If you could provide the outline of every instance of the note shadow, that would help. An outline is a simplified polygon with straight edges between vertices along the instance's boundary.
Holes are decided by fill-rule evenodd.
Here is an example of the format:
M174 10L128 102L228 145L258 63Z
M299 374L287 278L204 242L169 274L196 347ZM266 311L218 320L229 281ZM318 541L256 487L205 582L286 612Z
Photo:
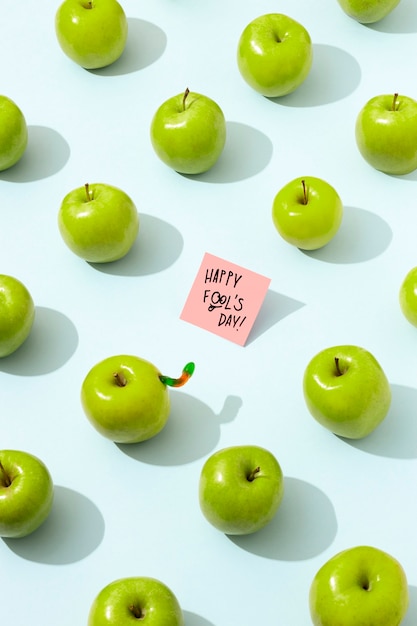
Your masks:
M356 90L361 80L361 67L355 58L347 52L337 47L325 44L315 43L313 47L313 63L309 74L303 83L293 92L285 96L270 99L271 101L284 106L293 107L310 107L323 105L344 99Z
M227 137L224 149L218 160L210 170L201 174L195 175L182 174L183 177L199 182L220 184L237 182L254 176L266 168L272 158L273 150L273 145L269 137L260 131L248 125L238 122L228 121L226 128Z
M21 159L13 166L10 169L0 172L0 180L20 183L31 182L44 179L55 174L63 168L69 159L70 153L70 149L68 144L64 138L56 131L50 128L42 126L28 125L28 145Z
M141 462L162 466L176 466L186 464L201 458L215 448L220 438L222 424L233 421L237 416L243 401L237 396L228 396L225 401L220 413L216 415L210 407L196 398L180 391L173 392L171 394L171 412L167 424L159 434L150 440L135 444L116 444L123 453Z
M305 481L291 477L285 477L285 490L283 500L274 519L264 528L252 534L239 536L228 535L229 539L239 547L251 553L265 558L283 561L298 561L312 558L326 550L332 543L337 533L337 519L333 505L328 497L320 489Z
M417 459L417 389L395 384L391 384L392 398L391 406L385 419L371 434L360 440L341 439L352 446L367 453L383 457L399 459Z
M55 565L60 565L78 562L90 555L100 544L104 536L105 525L103 516L94 503L83 495L71 489L60 486L55 486L54 501L51 513L44 523L35 531L26 537L15 539L3 539L11 551L20 557L32 562Z
M145 20L136 18L128 17L128 37L124 51L119 59L107 67L89 70L88 71L93 74L104 77L125 75L139 71L155 63L163 54L166 48L167 42L167 37L163 30L155 24Z
M393 233L387 222L373 212L355 207L344 207L344 213L342 223L338 231L334 237L328 244L317 250L302 252L314 259L329 263L340 264L347 264L365 262L373 259L382 254L389 246L393 237Z
M159 273L174 264L181 254L184 244L182 234L173 226L167 222L148 214L140 214L140 227L137 239L128 254L120 260L109 263L90 263L91 267L103 273L121 276L144 276Z
M76 328L70 319L62 313L50 308L37 306L35 310L35 320L30 335L22 345L12 354L0 360L0 371L10 374L24 376L33 376L46 374L57 370L69 360L77 348L79 338Z
M278 322L299 309L306 305L304 303L296 300L282 294L269 289L266 295L261 308L247 339L246 346L254 341L267 331Z

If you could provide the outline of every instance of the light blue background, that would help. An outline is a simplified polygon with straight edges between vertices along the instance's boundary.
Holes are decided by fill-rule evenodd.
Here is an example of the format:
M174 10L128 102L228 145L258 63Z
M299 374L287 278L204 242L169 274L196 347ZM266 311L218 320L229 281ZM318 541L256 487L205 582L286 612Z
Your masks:
M307 600L310 583L317 569L338 550L368 543L392 553L404 566L410 583L411 603L405 626L417 622L416 508L415 497L417 446L417 331L401 316L397 292L405 274L416 264L417 173L395 178L375 171L360 157L354 141L354 119L365 102L376 94L398 92L416 98L417 7L414 0L403 0L392 15L371 28L357 24L344 14L335 0L260 1L123 0L131 31L125 54L115 65L100 71L85 71L63 56L54 34L55 2L2 2L0 30L0 91L20 105L29 126L29 148L19 165L0 174L0 271L20 278L31 291L38 311L31 338L15 355L0 362L1 408L1 448L23 449L40 456L49 467L56 485L56 501L50 518L36 534L18 541L0 541L0 622L14 626L85 625L91 601L104 585L120 576L147 575L161 579L174 590L184 610L187 626L298 626L310 623ZM158 438L137 446L118 446L99 436L83 415L79 399L80 384L90 367L104 357L126 352L145 357L168 375L177 377L186 361L195 360L196 372L186 387L171 392L173 410L169 424ZM301 391L302 374L310 358L322 348L343 343L362 345L376 355L392 384L393 404L385 423L370 438L352 445L325 432L308 414ZM205 459L218 448L245 443L264 445L277 456L286 477L286 496L274 522L255 536L231 539L212 528L200 514L197 496L199 473ZM109 266L91 266L67 250L57 230L57 210L66 192L87 182L104 182L121 187L134 199L141 215L141 231L133 251L124 260ZM270 290L245 349L178 319L205 251L272 278ZM293 94L274 102L251 91L238 73L235 58L237 40L248 22L265 12L283 12L303 23L314 42L314 65L305 83ZM197 178L180 176L163 165L154 154L148 136L153 113L164 100L188 87L217 100L227 118L228 138L225 151L213 170ZM344 223L334 240L321 251L305 254L283 242L272 226L271 207L276 192L290 179L307 174L323 177L337 189L345 205Z

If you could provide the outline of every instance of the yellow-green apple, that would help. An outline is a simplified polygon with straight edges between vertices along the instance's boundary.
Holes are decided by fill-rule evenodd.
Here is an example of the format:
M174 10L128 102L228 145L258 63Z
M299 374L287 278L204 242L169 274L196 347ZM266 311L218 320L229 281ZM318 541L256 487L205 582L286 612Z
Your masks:
M238 68L243 78L254 90L267 97L278 97L286 95L294 91L302 84L309 74L313 60L313 51L311 38L305 27L290 17L279 13L270 13L257 17L245 27L239 39L237 51L237 60Z
M391 402L391 386L381 366L372 354L364 348L352 345L339 345L322 350L311 359L304 372L303 385L304 396L308 408L313 417L323 426L335 434L349 439L360 439L370 434L386 418Z
M154 578L142 576L117 579L106 586L98 593L91 606L88 618L88 626L129 626L136 622L146 626L184 626L183 612L177 598L171 589L164 583Z
M388 174L395 175L405 175L417 169L417 100L396 93L392 95L379 95L372 98L361 109L356 120L355 132L358 149L365 160L374 168Z
M329 183L317 177L308 176L295 179L286 184L276 195L273 202L272 213L273 222L279 234L289 243L301 249L312 250L320 248L327 244L335 235L339 229L343 216L343 204L339 195Z
M53 503L54 488L52 479L48 469L40 459L27 452L16 450L0 450L0 536L11 538L20 538L28 535L35 531L48 517Z
M168 387L179 387L186 383L194 371L194 363L187 363L178 379L165 376L150 362L134 355L115 355L107 358L94 365L83 380L81 391L81 400L86 416L97 431L106 438L118 443L135 443L147 440L156 435L162 430L168 419L170 411L170 401Z
M282 500L284 492L284 480L281 468L276 458L269 450L255 445L238 445L222 449L211 455L205 462L201 471L199 485L199 501L201 510L205 518L217 529L226 534L233 535L241 535L253 533L265 527L274 517Z
M314 626L384 626L399 626L406 614L409 602L409 590L405 572L401 564L391 555L377 548L365 545L346 549L329 559L317 572L310 587L309 598L310 614Z
M406 275L400 287L399 296L400 307L406 319L415 326L417 326L417 267L413 267Z
M152 145L158 157L167 165L179 173L188 174L198 174L207 171L216 163L222 152L226 141L226 124L223 112L219 105L209 97L191 91L187 88L183 93L170 98L160 105L155 113L151 122L150 135Z
M16 103L6 96L0 94L0 171L6 170L16 164L22 157L26 149L28 141L28 132L25 118L21 110Z
M374 23L381 20L386 16L399 4L400 0L338 0L339 4L346 14L357 21L363 24Z
M78 256L89 262L104 263L115 261L125 256L134 244L139 230L139 215L133 200L122 190L111 185L98 183L76 188L68 193L62 201L58 214L58 225L62 238L69 248Z
M64 0L57 10L55 17L55 29L58 42L64 53L74 62L86 69L98 69L109 65L116 61L122 54L126 45L128 33L128 24L124 10L117 0Z
M23 283L15 277L7 275L0 274L0 358L10 355L20 347L28 337L32 329L35 316L35 307L31 294Z

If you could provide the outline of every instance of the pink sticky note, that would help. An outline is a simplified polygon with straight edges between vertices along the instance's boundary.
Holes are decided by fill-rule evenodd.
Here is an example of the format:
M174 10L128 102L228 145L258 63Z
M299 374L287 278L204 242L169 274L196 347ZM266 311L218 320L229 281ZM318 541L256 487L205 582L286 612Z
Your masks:
M271 280L261 275L206 252L181 314L179 318L243 346L246 341L264 300Z

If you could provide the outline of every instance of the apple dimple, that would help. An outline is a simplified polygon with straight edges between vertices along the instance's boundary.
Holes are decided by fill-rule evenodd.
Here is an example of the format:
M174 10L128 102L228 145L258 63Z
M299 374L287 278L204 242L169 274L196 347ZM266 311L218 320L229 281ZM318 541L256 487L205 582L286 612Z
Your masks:
M129 610L132 614L135 619L139 620L143 620L145 616L143 612L140 607L135 604L133 604L129 606Z
M258 466L251 470L246 477L248 481L249 482L253 482L258 476L261 470L260 466Z
M4 487L7 488L11 486L12 482L12 481L6 471L0 459L0 487Z
M81 3L83 7L84 8L88 10L93 9L93 4L92 0L85 2L81 2Z

